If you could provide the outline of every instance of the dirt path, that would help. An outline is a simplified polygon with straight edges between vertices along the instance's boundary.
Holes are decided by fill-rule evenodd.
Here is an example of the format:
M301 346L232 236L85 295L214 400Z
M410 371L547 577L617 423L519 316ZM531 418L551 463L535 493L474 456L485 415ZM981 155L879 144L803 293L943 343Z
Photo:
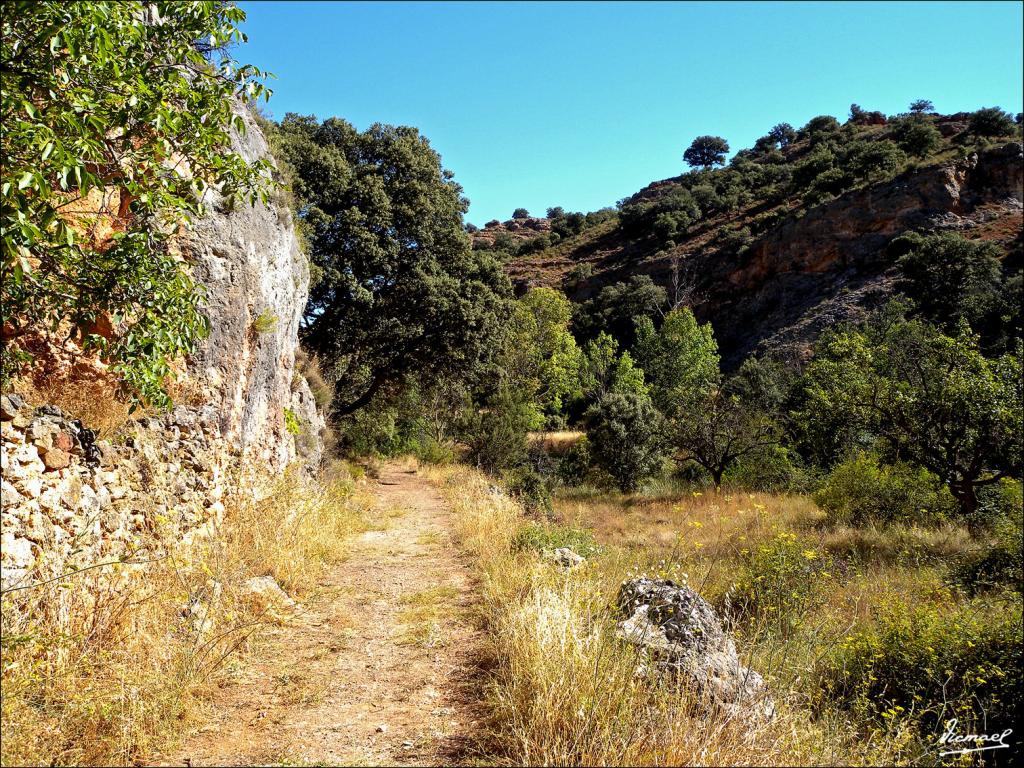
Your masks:
M320 765L430 765L458 763L472 759L478 692L474 680L479 636L467 615L474 599L469 572L451 542L449 511L435 489L414 471L398 464L384 465L376 488L378 529L363 533L354 541L349 558L333 568L322 585L324 593L307 611L264 641L260 653L216 697L210 722L167 757L170 764L219 765L315 764Z

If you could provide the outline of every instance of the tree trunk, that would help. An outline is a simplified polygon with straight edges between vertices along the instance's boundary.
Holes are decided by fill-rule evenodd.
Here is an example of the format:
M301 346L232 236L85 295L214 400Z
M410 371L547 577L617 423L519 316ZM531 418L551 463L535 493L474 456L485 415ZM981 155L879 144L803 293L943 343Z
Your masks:
M724 472L724 468L719 468L712 471L712 475L715 488L716 492L720 492L722 483L722 479Z
M968 522L969 526L973 529L979 521L975 519L978 506L977 494L975 485L969 480L961 480L963 481L951 482L949 485L950 492L959 504L962 517Z

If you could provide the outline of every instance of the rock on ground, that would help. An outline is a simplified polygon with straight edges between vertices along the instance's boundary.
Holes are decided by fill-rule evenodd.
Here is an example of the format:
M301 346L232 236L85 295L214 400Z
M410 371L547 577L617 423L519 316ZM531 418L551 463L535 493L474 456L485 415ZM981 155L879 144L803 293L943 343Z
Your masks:
M771 720L775 707L761 676L741 664L735 645L712 607L696 591L668 580L641 578L623 582L617 602L625 618L618 625L619 637L646 651L656 672L678 676L690 682L705 702L726 712L729 716L755 721Z

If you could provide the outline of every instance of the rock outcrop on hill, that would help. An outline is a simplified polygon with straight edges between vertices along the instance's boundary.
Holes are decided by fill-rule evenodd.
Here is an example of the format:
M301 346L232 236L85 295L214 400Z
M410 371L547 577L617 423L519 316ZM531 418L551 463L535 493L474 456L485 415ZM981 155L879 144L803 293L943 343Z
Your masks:
M695 309L700 319L711 321L727 361L735 365L751 352L771 350L805 358L810 343L824 328L841 321L858 320L892 294L892 259L885 249L890 240L908 230L928 231L955 230L982 236L1007 220L1019 233L1022 210L1022 145L1009 143L951 165L905 174L889 182L848 193L786 221L754 241L742 255L728 261L703 263L702 301Z

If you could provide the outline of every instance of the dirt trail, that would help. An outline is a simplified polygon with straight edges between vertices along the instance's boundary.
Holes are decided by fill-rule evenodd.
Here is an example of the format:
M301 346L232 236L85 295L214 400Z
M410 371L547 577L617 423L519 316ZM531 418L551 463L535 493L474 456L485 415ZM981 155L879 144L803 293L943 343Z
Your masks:
M348 559L332 568L322 585L324 594L303 613L264 641L259 654L215 698L210 722L167 756L167 764L218 765L316 764L321 765L436 765L471 761L479 692L474 680L480 638L467 615L474 599L470 575L451 541L449 510L435 489L411 468L389 463L382 468L376 488L378 529L357 536Z

